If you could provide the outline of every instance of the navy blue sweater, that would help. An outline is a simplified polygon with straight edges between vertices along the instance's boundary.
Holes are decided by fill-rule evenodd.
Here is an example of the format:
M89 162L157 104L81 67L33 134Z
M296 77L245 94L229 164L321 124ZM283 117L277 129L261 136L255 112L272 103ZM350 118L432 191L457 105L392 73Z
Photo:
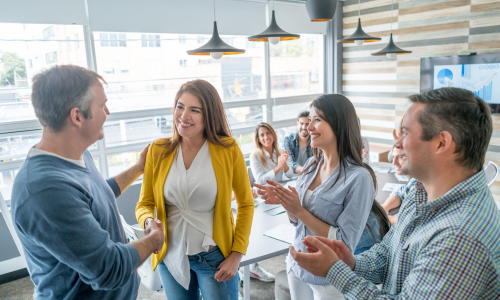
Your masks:
M87 167L82 167L54 156L40 155L26 159L14 182L11 203L11 212L16 230L23 246L32 280L35 284L34 299L136 299L140 280L136 272L139 262L139 255L136 249L127 243L120 219L115 197L120 195L119 187L114 179L104 180L96 168L90 154L86 151L83 156Z

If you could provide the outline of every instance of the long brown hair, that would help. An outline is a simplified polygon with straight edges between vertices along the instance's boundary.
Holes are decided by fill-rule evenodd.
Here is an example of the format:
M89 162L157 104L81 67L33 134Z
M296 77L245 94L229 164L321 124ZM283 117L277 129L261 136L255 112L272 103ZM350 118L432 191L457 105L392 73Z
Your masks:
M269 166L267 164L266 156L264 152L265 151L262 144L260 143L259 138L259 132L260 128L266 128L271 134L274 140L272 146L272 151L274 152L270 153L270 155L271 160L273 160L273 154L275 151L278 157L282 154L281 153L278 146L278 140L276 132L270 124L263 122L259 124L258 124L255 130L254 141L255 147L256 145L256 150L251 154L255 158L259 157L262 163L265 167Z
M210 143L221 146L228 147L232 146L234 144L234 140L229 141L225 139L223 142L224 137L233 137L229 127L221 99L215 87L205 80L198 79L196 80L189 81L182 85L176 95L174 106L174 124L173 128L174 132L173 137L164 139L160 142L154 144L163 146L163 154L158 163L158 167L161 161L175 150L182 140L182 137L179 133L176 126L175 113L179 98L186 92L196 96L200 102L202 108L204 127L205 125L204 136Z
M362 160L362 154L363 144L360 131L360 127L355 109L350 100L344 96L337 94L327 94L320 96L311 103L309 107L314 107L319 116L329 124L332 129L337 140L337 149L339 160L339 170L337 178L334 184L340 179L342 171L345 172L345 166L347 160L354 165L364 167L370 174L373 180L376 190L376 178L373 170L366 167ZM321 149L312 147L312 152L314 157L314 161L304 168L303 173L305 175L315 171L318 166L320 159L323 154Z

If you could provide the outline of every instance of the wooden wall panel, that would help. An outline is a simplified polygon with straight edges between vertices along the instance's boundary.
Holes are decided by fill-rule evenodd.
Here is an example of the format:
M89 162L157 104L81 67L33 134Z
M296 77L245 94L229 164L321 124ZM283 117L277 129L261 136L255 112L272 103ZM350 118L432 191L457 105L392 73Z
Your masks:
M472 52L485 53L500 53L500 0L394 0L393 36L397 45L405 49L412 50L412 54L398 56L396 60L390 60L385 57L374 57L370 55L385 47L390 33L390 0L362 0L360 13L363 29L369 34L383 38L381 42L365 44L361 46L349 45L344 46L343 71L343 87L344 95L351 99L361 120L363 133L372 142L390 145L394 144L389 135L392 130L387 124L394 124L393 128L397 127L409 104L406 97L414 92L418 92L420 83L420 58L468 54ZM358 14L358 0L349 0L344 3L344 36L350 35L357 26ZM486 158L500 166L500 116L494 115L494 131ZM500 176L492 187L495 198L500 201Z

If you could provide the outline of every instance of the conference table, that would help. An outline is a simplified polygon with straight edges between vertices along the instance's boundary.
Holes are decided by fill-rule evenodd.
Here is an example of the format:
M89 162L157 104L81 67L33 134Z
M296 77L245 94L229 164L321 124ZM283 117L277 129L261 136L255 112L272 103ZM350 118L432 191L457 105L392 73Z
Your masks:
M244 300L250 300L250 278L249 265L257 262L288 253L290 244L264 235L265 232L282 224L290 224L286 213L284 213L272 216L265 213L266 210L278 206L276 205L261 203L255 207L253 220L249 243L246 254L240 262L240 267L244 267ZM390 192L381 191L386 183L402 183L397 180L393 173L375 172L377 180L378 190L375 199L382 204L390 194ZM389 163L381 163L377 162L369 164L373 168L382 168L387 169L393 166ZM292 181L284 184L292 184Z

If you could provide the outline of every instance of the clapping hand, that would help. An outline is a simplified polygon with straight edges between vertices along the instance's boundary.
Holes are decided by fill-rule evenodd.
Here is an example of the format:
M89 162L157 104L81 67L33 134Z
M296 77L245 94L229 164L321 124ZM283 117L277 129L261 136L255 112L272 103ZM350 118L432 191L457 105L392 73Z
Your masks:
M276 196L273 185L268 185L266 186L255 183L254 182L254 186L258 188L258 189L257 193L263 197L261 198L265 200L265 204L280 204ZM273 183L277 184L276 182L269 180L266 181L269 183Z
M343 241L334 240L330 240L324 237L317 236L313 238L318 240L329 247L334 250L339 259L340 259L353 270L355 266L355 260L350 250ZM311 253L315 253L319 251L319 249L308 241L313 237L306 237L303 242L306 247L307 252Z

